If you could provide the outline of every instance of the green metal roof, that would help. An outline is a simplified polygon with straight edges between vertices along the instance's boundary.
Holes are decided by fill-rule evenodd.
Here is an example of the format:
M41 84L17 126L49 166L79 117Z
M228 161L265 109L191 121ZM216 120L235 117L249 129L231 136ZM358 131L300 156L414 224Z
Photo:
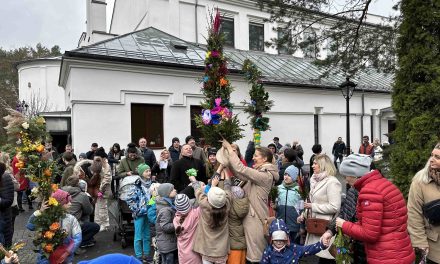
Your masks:
M168 34L152 27L133 32L77 49L65 52L65 57L91 57L101 59L127 61L148 64L161 64L171 66L204 69L204 61L206 50L203 46L190 43ZM225 54L228 58L228 68L235 72L241 70L243 62L247 57L253 61L262 72L264 77L263 81L282 85L323 87L330 88L337 88L339 84L346 80L342 74L334 74L326 78L321 78L323 70L314 65L312 60L288 55L275 55L254 51L246 51L234 49L225 49ZM358 77L351 79L357 84L357 89L363 89L367 91L390 92L394 75L379 73L374 69L370 69L364 72L359 73Z

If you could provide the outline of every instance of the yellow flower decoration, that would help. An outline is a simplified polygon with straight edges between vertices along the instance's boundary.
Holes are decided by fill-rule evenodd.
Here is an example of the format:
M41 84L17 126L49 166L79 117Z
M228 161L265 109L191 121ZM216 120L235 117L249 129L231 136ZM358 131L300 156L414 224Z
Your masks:
M210 58L211 55L211 51L208 51L206 54L206 58Z
M50 197L48 201L48 204L51 206L58 206L58 202L55 198L51 197Z

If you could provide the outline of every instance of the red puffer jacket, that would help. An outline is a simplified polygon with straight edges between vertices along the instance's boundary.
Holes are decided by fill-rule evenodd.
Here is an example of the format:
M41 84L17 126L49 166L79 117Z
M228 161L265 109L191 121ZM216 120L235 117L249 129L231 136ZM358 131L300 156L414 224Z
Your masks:
M381 175L379 171L375 170L359 178L353 186L359 191L359 195L357 203L357 223L345 222L342 227L343 232L351 237L364 243L368 261L369 264L407 264L415 262L415 256L407 229L407 210L404 198L399 189Z

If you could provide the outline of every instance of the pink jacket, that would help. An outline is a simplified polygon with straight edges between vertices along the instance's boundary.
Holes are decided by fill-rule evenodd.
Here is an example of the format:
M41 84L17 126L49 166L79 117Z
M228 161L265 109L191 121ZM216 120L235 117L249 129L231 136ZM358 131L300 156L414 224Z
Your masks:
M193 248L194 239L198 224L200 215L200 207L197 207L190 210L185 219L182 225L178 224L183 214L176 212L173 222L176 230L178 226L184 227L179 236L177 236L177 242L178 252L179 264L202 264L202 260L200 255L192 250Z

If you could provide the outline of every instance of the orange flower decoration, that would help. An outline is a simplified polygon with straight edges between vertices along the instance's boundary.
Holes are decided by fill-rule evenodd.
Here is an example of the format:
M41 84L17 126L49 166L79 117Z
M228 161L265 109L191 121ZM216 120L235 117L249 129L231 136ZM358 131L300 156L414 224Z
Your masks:
M45 252L49 253L53 252L53 245L51 244L46 244L43 249L44 249Z
M51 187L52 191L54 192L58 190L58 185L56 184L52 184Z
M25 165L23 161L20 161L16 163L15 166L15 167L19 169L24 168Z
M48 239L52 239L54 237L55 233L51 231L46 231L44 235L44 238Z
M37 145L37 149L36 147L37 152L41 153L42 152L45 150L45 146L43 145L39 145L38 147Z
M46 168L43 172L44 176L51 177L52 175L52 171L48 168Z
M51 224L49 228L51 231L55 231L59 229L60 228L60 224L57 222L55 222Z
M220 80L220 84L221 86L225 86L229 83L228 82L226 79L222 78Z

